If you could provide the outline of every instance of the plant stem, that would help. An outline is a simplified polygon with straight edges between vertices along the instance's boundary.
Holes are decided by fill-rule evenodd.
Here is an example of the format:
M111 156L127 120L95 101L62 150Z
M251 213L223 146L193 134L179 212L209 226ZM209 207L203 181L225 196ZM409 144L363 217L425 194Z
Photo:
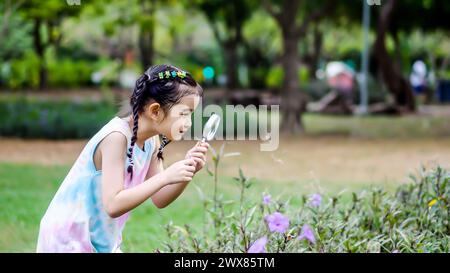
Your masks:
M218 170L218 161L216 161L214 165L214 212L218 211L217 210L217 194Z

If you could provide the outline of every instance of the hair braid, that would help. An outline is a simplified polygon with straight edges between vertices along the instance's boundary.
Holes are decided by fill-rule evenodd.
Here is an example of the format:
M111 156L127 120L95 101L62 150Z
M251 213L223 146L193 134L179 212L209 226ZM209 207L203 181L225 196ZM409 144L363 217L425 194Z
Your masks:
M163 151L165 146L171 142L166 136L162 135L160 135L161 139L161 144L158 150L157 157L157 158L162 160L164 159L163 156Z
M145 89L146 82L148 78L147 74L142 75L136 82L135 88L132 96L130 101L132 106L133 122L133 129L130 146L128 150L127 157L128 157L129 165L126 171L131 174L131 179L133 176L133 170L134 162L132 157L133 155L133 149L135 145L137 138L138 124L140 100L141 96Z

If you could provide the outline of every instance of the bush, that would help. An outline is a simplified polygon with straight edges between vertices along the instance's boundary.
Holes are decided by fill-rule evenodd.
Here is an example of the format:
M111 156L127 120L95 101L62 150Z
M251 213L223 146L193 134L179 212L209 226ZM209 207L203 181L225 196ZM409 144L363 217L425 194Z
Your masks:
M39 58L35 53L31 52L27 52L22 58L14 59L8 64L5 63L3 68L6 72L2 73L3 82L9 87L13 89L25 88L29 87L34 88L38 87L39 83L39 70L40 62Z
M49 84L52 87L60 87L69 88L92 85L91 76L94 71L93 67L93 63L87 61L81 60L76 61L68 59L58 60L59 61L50 62L48 66Z
M219 179L216 172L209 172L214 179L214 194L213 198L205 197L202 191L198 188L204 207L205 221L201 232L194 230L190 225L175 226L171 223L165 226L168 238L161 251L172 252L394 252L448 252L450 247L450 172L440 167L430 170L422 170L420 177L412 177L413 183L399 187L394 194L379 188L373 188L357 193L352 193L349 201L341 194L327 197L316 194L302 197L299 205L292 205L289 201L273 200L267 194L260 203L247 200L246 191L251 185L250 180L240 171L239 177L235 178L241 190L239 200L222 200L217 193L217 186ZM213 151L213 158L215 170L224 154Z
M111 103L114 99L107 94L103 94L104 100L99 102L85 101L78 102L66 101L46 101L23 97L19 95L11 97L6 97L0 98L0 136L7 137L38 138L60 139L89 138L115 115L118 110L115 105ZM227 123L225 107L223 107L222 126L223 124L223 136L226 136L227 130L232 129L235 137L257 137L250 129L253 124L258 131L257 112L245 113L245 126L242 132L238 132L238 114L234 113L233 119L227 128ZM196 121L193 114L192 118L193 128L195 128L195 123L200 121L202 129L209 117L204 117L200 120ZM194 135L194 131L190 130L187 134L192 138L201 138L201 131L199 135ZM222 131L217 133L218 136Z
M91 137L115 115L116 109L110 102L105 101L95 102L41 101L35 99L14 97L0 100L0 136L31 138L47 138L52 139L75 138L87 138Z
M101 61L96 61L61 59L62 60L47 57L48 83L49 87L59 87L70 88L93 85L91 77L95 70L95 68L102 65ZM0 66L1 71L0 76L1 84L8 88L14 89L29 88L37 88L39 85L39 69L41 61L39 57L32 51L27 51L23 57L6 62Z

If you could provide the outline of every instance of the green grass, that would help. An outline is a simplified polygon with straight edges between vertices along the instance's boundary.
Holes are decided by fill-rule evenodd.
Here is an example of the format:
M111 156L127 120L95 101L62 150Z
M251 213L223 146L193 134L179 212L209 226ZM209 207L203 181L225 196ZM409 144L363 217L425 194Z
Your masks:
M39 228L39 222L52 198L69 169L69 166L46 166L0 163L0 252L34 252ZM134 210L125 228L123 250L127 252L152 252L161 247L161 242L167 239L164 226L172 221L174 225L181 225L188 224L198 229L202 226L203 216L203 204L198 189L202 189L206 197L212 198L213 192L213 180L206 172L202 171L196 177L192 183L176 201L164 209L158 209L149 201ZM275 198L280 197L284 199L290 197L292 205L299 204L302 196L311 190L302 181L293 181L280 184L267 180L259 180L254 182L252 187L248 190L247 199L260 202L263 191L269 192ZM239 200L239 187L232 177L221 177L219 181L219 193L225 200ZM341 191L344 187L345 183L334 183L330 182L321 183L331 194ZM363 183L353 186L352 190L367 187L369 183Z
M68 169L63 167L41 167L25 165L0 164L0 189L1 194L0 201L0 252L33 252L35 249L40 218L42 217L44 212L57 188L61 178L64 176Z
M35 252L36 243L40 220L59 185L69 170L70 166L46 166L0 163L0 252ZM164 226L171 221L176 225L190 224L194 228L200 227L204 216L201 199L196 187L205 191L205 195L211 198L213 190L213 179L203 170L198 175L182 196L167 208L161 210L156 208L150 201L137 208L132 214L124 232L124 251L139 252L150 252L161 247L161 241L166 240ZM450 120L445 118L417 117L408 116L402 117L336 117L316 115L305 115L304 120L308 134L339 134L372 138L407 137L441 137L450 136ZM262 192L269 192L274 197L291 198L291 205L299 204L302 195L312 192L311 182L305 181L285 181L281 183L268 180L257 180L248 192L248 198L255 200L260 200ZM374 184L380 185L389 190L394 189L397 184L389 181L362 181L350 185L344 181L320 181L320 186L327 193L337 193L346 189L350 192L360 190ZM223 195L225 199L237 200L239 196L238 184L230 177L221 177L219 183L219 193Z
M418 138L441 137L450 137L450 119L446 117L416 116L417 115L403 116L337 116L310 114L305 114L303 119L307 134L318 135L340 135L356 137L373 138Z

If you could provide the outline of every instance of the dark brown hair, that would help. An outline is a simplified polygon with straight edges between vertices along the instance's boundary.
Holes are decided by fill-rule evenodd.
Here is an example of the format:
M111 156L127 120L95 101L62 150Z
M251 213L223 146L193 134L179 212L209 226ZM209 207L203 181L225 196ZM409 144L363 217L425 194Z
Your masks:
M172 65L155 65L147 69L144 74L137 79L134 89L129 102L133 119L133 129L131 141L131 145L128 150L127 155L130 164L127 170L133 177L133 167L134 163L132 157L133 153L133 149L137 139L138 122L139 114L142 113L146 105L153 100L159 104L165 113L166 113L185 96L193 94L198 94L201 98L203 95L203 90L190 74ZM163 150L166 145L170 143L166 136L160 134L161 143L157 155L158 159L163 160ZM174 74L166 77L166 71ZM165 77L160 77L162 72Z

